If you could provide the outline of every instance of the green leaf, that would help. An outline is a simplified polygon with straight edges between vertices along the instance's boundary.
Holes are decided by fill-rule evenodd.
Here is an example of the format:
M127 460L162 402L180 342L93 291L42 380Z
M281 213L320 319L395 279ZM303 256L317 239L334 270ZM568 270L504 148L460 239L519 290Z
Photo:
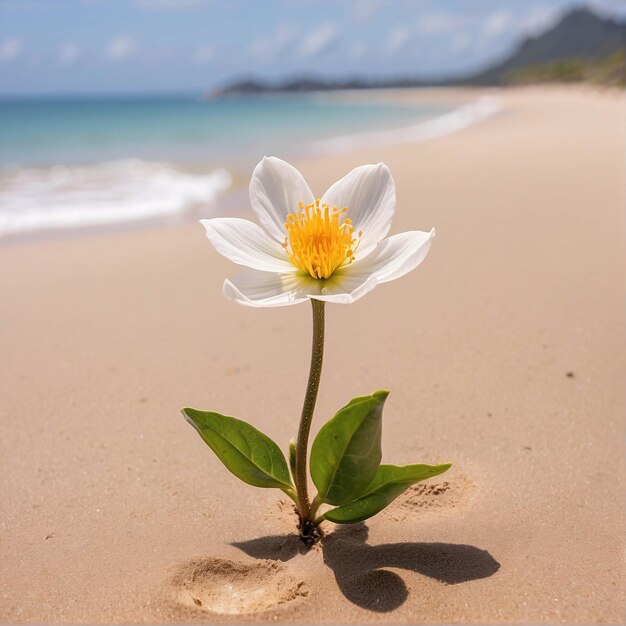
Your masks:
M339 505L350 502L362 494L373 478L380 463L381 453L382 408L389 391L378 391L371 395L354 399L321 428L312 445L310 467L312 479L319 493L320 500L328 504Z
M214 412L197 410L192 408L183 408L182 412L186 420L195 428L202 438L224 464L228 470L243 481L253 486L265 488L293 489L286 460L280 448L266 435L244 421Z
M434 466L420 464L403 466L385 465L380 465L373 479L363 495L354 501L326 512L323 517L333 522L340 524L357 523L375 515L386 507L396 498L412 485L416 483L444 472L452 466L448 463Z

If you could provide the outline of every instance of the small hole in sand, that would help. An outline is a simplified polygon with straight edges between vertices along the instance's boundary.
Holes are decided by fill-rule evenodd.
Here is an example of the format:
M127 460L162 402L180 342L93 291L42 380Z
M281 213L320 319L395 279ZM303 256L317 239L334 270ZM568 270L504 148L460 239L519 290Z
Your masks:
M186 607L214 613L236 615L255 613L272 609L308 594L305 584L288 575L280 564L270 561L264 561L252 563L242 563L225 559L210 558L193 560L180 566L171 580L177 602Z
M439 482L430 481L417 484L409 488L389 509L389 513L395 520L403 520L417 513L421 515L427 512L443 512L447 510L452 510L466 505L469 501L475 488L475 484L467 476L457 475L448 480L443 480Z

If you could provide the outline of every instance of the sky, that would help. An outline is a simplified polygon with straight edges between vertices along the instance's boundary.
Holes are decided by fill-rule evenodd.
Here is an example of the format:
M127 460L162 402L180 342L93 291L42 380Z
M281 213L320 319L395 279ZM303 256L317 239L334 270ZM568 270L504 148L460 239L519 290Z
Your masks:
M202 92L234 80L253 76L270 79L312 74L333 77L357 75L368 77L418 76L437 77L479 69L509 53L523 38L537 34L554 23L562 13L582 4L577 0L185 0L0 0L0 95L79 94L170 92ZM626 19L626 0L595 0L585 3L602 13Z

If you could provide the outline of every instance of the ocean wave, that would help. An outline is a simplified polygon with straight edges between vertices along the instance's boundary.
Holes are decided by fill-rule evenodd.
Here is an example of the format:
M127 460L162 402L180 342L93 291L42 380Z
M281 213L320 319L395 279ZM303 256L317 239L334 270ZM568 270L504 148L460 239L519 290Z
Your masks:
M117 224L180 215L192 206L210 203L231 185L231 175L225 170L219 169L207 174L194 174L182 171L169 164L130 159L79 166L55 166L47 168L9 168L0 173L0 237L27 232Z
M313 147L314 152L320 154L349 152L356 149L391 144L418 142L452 134L484 120L501 111L502 107L493 97L483 96L474 102L462 105L452 111L407 127L378 131L372 131L334 137L330 139L317 142Z

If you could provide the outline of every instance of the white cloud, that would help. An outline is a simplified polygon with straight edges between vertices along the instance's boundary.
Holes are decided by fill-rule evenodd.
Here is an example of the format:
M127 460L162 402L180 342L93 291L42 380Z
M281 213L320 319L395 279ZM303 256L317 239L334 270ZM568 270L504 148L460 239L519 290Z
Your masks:
M210 63L214 60L216 56L217 50L216 46L212 44L205 44L198 47L194 55L194 59L197 65L206 65Z
M0 62L10 62L20 56L23 50L23 45L20 39L12 37L9 37L0 44Z
M445 34L456 30L463 25L464 19L460 16L455 14L439 12L434 12L425 14L419 17L417 22L417 26L420 32L430 35Z
M486 36L491 38L495 38L511 30L513 19L511 14L505 11L499 11L487 16L483 26L483 31Z
M318 55L334 44L337 39L339 34L339 30L336 24L331 22L325 22L318 28L314 30L304 39L300 48L300 55L304 57L314 57Z
M626 14L626 0L587 0L587 6L604 17L623 19Z
M60 47L59 54L59 62L63 65L71 65L77 61L80 57L82 53L79 46L72 42L66 42Z
M256 59L264 62L268 62L273 60L282 53L297 40L299 31L295 27L290 24L279 24L274 32L268 36L261 37L252 41L249 46L248 50Z
M369 22L379 10L380 6L379 0L355 0L352 7L354 19L359 22Z
M121 61L133 56L138 50L138 45L133 39L125 35L121 35L116 37L110 41L106 48L106 55L110 61Z
M395 54L403 49L408 41L410 36L410 31L405 27L399 26L390 31L387 38L387 50L390 55Z
M552 26L557 22L560 16L560 10L554 6L544 5L535 5L521 21L518 28L519 32L527 36L538 34Z

